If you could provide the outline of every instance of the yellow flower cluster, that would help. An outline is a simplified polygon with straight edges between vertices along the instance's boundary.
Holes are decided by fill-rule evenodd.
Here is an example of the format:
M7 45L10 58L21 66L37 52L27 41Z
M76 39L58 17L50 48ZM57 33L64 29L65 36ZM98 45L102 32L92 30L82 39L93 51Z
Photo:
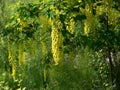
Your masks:
M83 2L81 1L83 0L78 0L79 3Z
M101 15L106 8L103 6L97 6L96 9L96 13L97 15Z
M44 56L47 55L47 51L46 44L43 40L41 43L42 51L42 53Z
M21 26L25 27L29 27L28 23L27 22L23 22L19 17L17 20L17 21ZM20 28L17 29L20 31L22 31L22 29Z
M11 62L12 66L12 75L14 80L15 78L16 72L16 68L14 62L13 64L14 57L13 56L13 52L14 50L12 46L12 42L8 42L8 59L10 64Z
M66 24L68 24L68 26L66 27L66 31L67 29L69 33L70 32L72 35L74 33L75 29L75 23L74 19L70 19L70 22Z
M14 81L15 79L16 72L16 68L15 64L12 64L12 74Z
M60 24L59 20L58 23L56 20L56 24L55 22L53 26L52 24L52 31L51 35L52 39L52 52L55 63L55 65L58 65L60 60L62 59L63 53L62 49L63 45L62 47L63 37L60 31L59 32L60 27L59 24ZM58 27L58 26L59 26L59 27Z
M84 32L86 35L91 31L89 30L94 30L94 29L96 26L96 17L93 15L92 10L92 4L86 4L85 10L85 14L87 18L84 23Z
M23 64L25 65L26 63L26 59L27 53L23 50L25 50L25 43L21 43L20 41L19 45L19 49L18 47L19 51L18 53L19 53L18 59L19 57L19 63L20 65Z
M56 14L56 18L59 18L60 12L56 7L53 6L55 5L51 5L50 8L50 10L54 11Z
M9 62L11 62L13 58L12 51L12 47L11 42L8 42L8 54L9 52L8 58Z

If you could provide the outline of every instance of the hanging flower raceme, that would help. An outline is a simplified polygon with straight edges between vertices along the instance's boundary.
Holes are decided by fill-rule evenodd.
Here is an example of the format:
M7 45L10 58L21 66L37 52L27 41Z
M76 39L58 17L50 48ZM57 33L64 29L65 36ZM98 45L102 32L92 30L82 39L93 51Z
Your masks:
M96 18L93 14L93 3L89 4L90 3L86 3L85 10L86 11L84 11L87 18L84 23L84 32L86 35L91 31L89 30L94 30L96 26ZM94 23L94 24L93 25L93 23Z
M27 53L25 52L26 46L25 47L25 42L19 42L18 48L19 50L18 49L19 53L18 51L19 55L18 57L19 59L19 64L22 65L20 64L25 65L26 63L26 59Z
M66 29L69 33L74 34L75 30L75 22L73 18L71 19L70 20L70 21L66 23L69 25L67 25Z
M61 31L60 33L61 26L62 26L60 21L59 20L57 21L53 21L52 30L51 36L52 38L52 52L55 63L55 65L58 65L60 60L62 60L63 52L63 37Z
M11 63L12 69L12 73L13 79L15 79L16 73L16 67L14 61L14 50L12 45L13 45L11 41L9 41L8 44L8 58L10 65Z

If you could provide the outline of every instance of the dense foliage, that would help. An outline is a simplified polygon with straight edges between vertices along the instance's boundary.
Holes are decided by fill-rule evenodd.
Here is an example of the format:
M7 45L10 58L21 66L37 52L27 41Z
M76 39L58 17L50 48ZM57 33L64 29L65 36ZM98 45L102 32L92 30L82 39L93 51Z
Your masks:
M5 90L119 90L120 88L120 41L120 2L117 0L35 0L8 0L8 2L1 0L0 3L0 89Z

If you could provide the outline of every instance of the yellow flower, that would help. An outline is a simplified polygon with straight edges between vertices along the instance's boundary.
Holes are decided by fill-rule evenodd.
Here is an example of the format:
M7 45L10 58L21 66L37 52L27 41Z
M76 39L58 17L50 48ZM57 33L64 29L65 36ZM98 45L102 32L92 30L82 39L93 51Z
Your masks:
M82 0L78 0L79 3L83 1Z
M55 10L55 8L52 4L50 7L50 10Z
M55 63L55 65L58 65L59 61L60 61L62 56L62 51L61 53L59 48L61 45L62 39L61 41L62 38L60 33L57 28L58 27L54 27L53 26L51 35L52 39L52 52Z
M70 19L69 25L66 27L67 31L69 31L72 35L74 33L75 29L75 24L74 19Z
M24 27L29 27L28 23L27 22L23 22L19 17L17 20L20 25Z

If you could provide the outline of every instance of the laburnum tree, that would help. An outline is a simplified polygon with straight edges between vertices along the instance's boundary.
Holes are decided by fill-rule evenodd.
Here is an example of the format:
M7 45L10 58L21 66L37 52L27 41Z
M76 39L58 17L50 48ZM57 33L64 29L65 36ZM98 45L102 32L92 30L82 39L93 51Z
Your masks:
M95 7L96 9L96 13L93 17L95 21L95 17L98 17L96 18L97 22L96 23L94 22L95 27L93 25L88 28L90 29L91 27L90 33L89 31L88 36L90 40L89 42L91 42L90 46L91 48L92 49L98 52L103 53L103 57L106 57L103 59L107 60L105 59L107 58L109 62L110 74L112 85L113 86L117 86L115 87L119 88L118 84L119 84L118 74L119 72L119 59L117 59L117 54L119 51L119 42L118 44L119 40L119 28L120 30L119 24L120 12L116 9L114 7L115 1L111 0L105 0L107 1L102 0L104 1L100 1L99 5L100 4L102 5ZM88 23L87 25L89 25ZM92 28L94 27L94 29ZM96 24L98 25L95 25Z
M57 23L59 29L57 30L56 28L56 32L54 29L51 31L57 34L51 34L55 36L54 38L52 35L53 40L51 41L54 42L52 47L53 51L52 50L54 60L58 65L59 58L63 56L58 54L62 52L56 52L64 49L65 51L65 46L69 44L74 45L75 43L75 46L80 44L88 47L92 50L97 53L102 53L105 61L106 62L108 58L108 60L110 72L110 75L112 87L117 86L115 87L119 88L119 81L118 77L119 69L119 60L117 60L117 55L119 52L119 29L120 29L119 24L120 13L119 10L119 0L118 2L113 0L98 0L100 1L92 0L87 1L85 0L81 1L77 0L71 1L73 0L67 0L62 2L60 1L51 1L51 3L53 4L46 8L50 18L54 18L56 23ZM75 42L78 40L73 39L72 41L72 37L74 37L76 31L75 30L75 24L77 20L83 21L84 25L83 24L84 30L83 35L80 35L83 37L79 42ZM59 41L60 38L58 33L62 33L62 34L64 38L63 39L61 38L63 43L60 46L59 46L57 42L61 43L60 42L62 41ZM64 43L65 40L66 44L66 45Z
M45 83L44 88L46 88L49 83L49 79L50 71L49 73L50 66L55 67L53 66L58 66L62 67L62 65L65 61L66 54L68 54L69 61L68 61L70 66L73 67L74 65L74 59L76 56L78 52L82 48L87 52L92 51L95 54L102 57L103 60L109 64L109 71L110 75L108 75L110 78L112 87L113 89L115 85L115 88L119 89L120 79L119 81L120 65L119 67L120 61L119 63L120 39L119 37L120 33L120 24L119 26L120 20L120 2L116 0L62 0L40 0L38 4L29 3L25 4L20 2L17 3L17 6L14 7L14 13L10 18L8 23L6 24L5 29L3 33L4 37L7 37L8 45L8 60L12 67L12 75L14 79L16 79L17 65L22 66L26 66L28 61L27 58L31 56L32 57L36 57L37 51L36 44L32 43L35 42L40 41L40 43L38 44L41 48L42 56L43 61L40 63L44 64L43 71L44 85ZM26 49L30 48L30 51ZM103 78L100 72L101 78ZM86 54L85 58L86 56L87 58L87 53ZM16 50L14 46L16 46ZM47 44L49 43L50 45Z
M48 49L46 43L47 43L51 40L47 41L45 40L50 39L49 36L49 29L46 25L48 24L47 16L45 16L41 15L40 4L36 3L30 3L26 4L21 2L17 2L17 6L12 7L13 10L14 8L14 12L7 23L5 27L5 30L3 34L5 38L6 37L7 37L8 45L8 60L11 66L12 70L11 69L12 76L14 80L18 79L19 74L21 74L19 67L24 67L22 68L29 66L28 62L30 62L29 60L30 59L32 60L36 58L39 52L43 56L39 59L41 60L40 62L42 70L40 71L41 76L43 79L43 86L46 87L47 83L46 83L48 79L46 78L50 77L48 75L48 68L50 67L49 65L50 63L48 55L49 50L46 49ZM41 48L43 50L39 50L38 52L37 48ZM30 61L33 62L35 61ZM28 58L29 56L29 59Z

